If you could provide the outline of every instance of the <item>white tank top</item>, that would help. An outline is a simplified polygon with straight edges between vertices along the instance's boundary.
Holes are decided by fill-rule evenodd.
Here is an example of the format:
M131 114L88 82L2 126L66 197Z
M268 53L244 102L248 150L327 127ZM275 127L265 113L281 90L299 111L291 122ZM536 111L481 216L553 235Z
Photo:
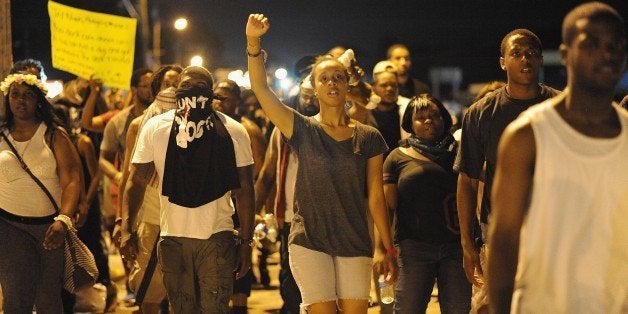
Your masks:
M536 158L531 201L521 232L518 265L512 307L512 313L628 313L628 113L615 105L622 129L618 137L606 139L592 138L579 133L564 121L548 101L527 109L522 115L530 119L536 142Z
M4 139L0 137L0 208L15 215L31 217L41 217L54 214L55 210L49 199L43 191L21 166L17 158ZM15 141L6 129L0 130L5 133L32 172L48 189L57 203L60 204L61 194L61 188L57 171L56 159L45 141L45 132L48 127L42 122L30 140L23 142Z

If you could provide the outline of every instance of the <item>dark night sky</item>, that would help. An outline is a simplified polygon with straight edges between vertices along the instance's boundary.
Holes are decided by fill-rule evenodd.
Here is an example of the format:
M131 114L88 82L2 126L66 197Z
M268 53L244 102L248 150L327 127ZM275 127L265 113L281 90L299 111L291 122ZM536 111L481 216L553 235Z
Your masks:
M390 43L401 42L407 44L412 52L414 75L426 80L428 68L436 66L457 66L463 69L465 83L505 78L498 66L499 44L503 36L511 30L520 27L529 28L541 38L545 49L557 49L560 42L560 25L566 12L583 1L556 0L538 1L463 1L441 0L406 1L370 1L348 0L333 1L263 0L199 0L169 1L149 1L151 5L158 5L162 23L162 46L165 54L161 63L173 62L174 47L182 47L184 56L199 53L209 62L205 64L211 69L218 67L245 67L245 51L244 24L249 13L260 12L270 17L271 28L261 44L269 53L269 66L284 66L290 69L298 58L307 54L320 54L337 45L353 48L359 63L370 73L374 64L385 57L385 49ZM49 24L45 0L12 0L14 60L33 57L44 61L49 77L68 77L62 72L51 69ZM58 0L58 2L95 11L125 15L123 7L116 0ZM177 16L187 16L191 24L179 40L171 24ZM628 0L608 1L626 18Z

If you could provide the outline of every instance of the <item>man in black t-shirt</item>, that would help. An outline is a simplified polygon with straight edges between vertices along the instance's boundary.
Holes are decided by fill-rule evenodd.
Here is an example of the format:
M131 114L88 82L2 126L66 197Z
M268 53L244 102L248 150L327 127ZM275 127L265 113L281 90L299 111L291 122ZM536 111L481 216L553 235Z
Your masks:
M422 82L415 78L410 77L409 71L412 64L409 48L402 44L394 44L387 49L387 57L397 68L399 88L399 95L409 98L426 93L430 93L430 88L426 83Z
M501 44L500 66L507 74L507 85L489 94L471 106L464 116L462 124L462 138L454 168L459 172L457 192L457 205L460 224L461 239L464 255L463 265L467 279L477 287L483 286L474 296L472 307L473 312L485 306L484 264L486 247L480 252L474 241L473 228L476 219L476 207L481 206L479 218L485 244L490 208L489 200L496 160L497 147L501 134L509 123L530 106L557 95L558 91L539 83L538 78L543 59L541 42L535 34L526 29L516 29L506 35ZM485 183L484 192L480 197L482 202L478 202L478 187Z
M402 130L400 120L410 99L399 96L399 86L397 82L397 75L396 67L390 61L381 61L375 67L373 73L373 92L382 99L375 109L371 110L376 123L375 127L378 129L384 138L389 148L388 152L384 153L384 158L395 148L399 146L399 141L407 137L408 133Z

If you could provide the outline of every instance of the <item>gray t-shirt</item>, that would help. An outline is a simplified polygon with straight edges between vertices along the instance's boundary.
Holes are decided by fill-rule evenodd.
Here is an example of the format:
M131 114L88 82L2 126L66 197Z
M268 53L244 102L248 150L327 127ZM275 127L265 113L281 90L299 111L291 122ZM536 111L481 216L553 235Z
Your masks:
M293 134L288 142L296 153L299 163L295 192L294 215L288 244L294 244L336 256L352 257L359 256L372 257L372 247L367 220L367 210L365 201L367 160L388 150L382 135L374 128L357 122L352 137L346 140L337 141L327 134L315 118L303 116L295 112Z
M136 116L133 110L134 106L130 106L115 114L106 125L104 130L103 137L100 148L101 151L108 151L118 153L118 156L121 166L124 161L124 154L126 147L126 134L130 124Z

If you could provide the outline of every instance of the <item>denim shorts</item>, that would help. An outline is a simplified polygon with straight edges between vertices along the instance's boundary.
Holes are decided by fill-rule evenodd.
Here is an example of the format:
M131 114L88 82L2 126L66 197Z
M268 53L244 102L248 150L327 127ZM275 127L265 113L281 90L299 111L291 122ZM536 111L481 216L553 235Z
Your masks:
M314 303L333 301L340 299L369 300L372 266L372 257L340 257L313 250L294 244L289 246L290 265L292 273L302 295L302 309Z

